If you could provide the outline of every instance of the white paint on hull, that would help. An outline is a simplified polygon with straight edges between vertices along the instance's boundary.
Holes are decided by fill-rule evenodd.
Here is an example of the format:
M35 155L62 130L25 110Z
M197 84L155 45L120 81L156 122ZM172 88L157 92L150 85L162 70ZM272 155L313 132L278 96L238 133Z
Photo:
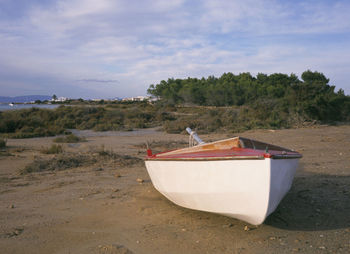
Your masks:
M250 160L192 161L172 161L146 160L146 166L153 184L156 189L170 200L176 204L187 208L221 214L246 221L254 225L258 225L262 223L268 215L274 211L291 186L298 163L298 159L280 159L280 160L265 158L266 159Z

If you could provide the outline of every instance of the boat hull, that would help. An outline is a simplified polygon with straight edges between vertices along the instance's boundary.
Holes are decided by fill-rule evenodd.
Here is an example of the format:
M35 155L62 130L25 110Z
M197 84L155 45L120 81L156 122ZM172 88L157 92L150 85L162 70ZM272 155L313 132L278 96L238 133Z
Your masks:
M191 161L171 160L145 160L146 167L154 186L157 190L171 201L180 206L192 209L221 214L227 216L239 219L254 225L258 225L264 222L265 218L275 210L282 199L289 190L293 180L298 163L299 158L287 159L280 159L265 158L261 159L242 159L220 160L195 160Z

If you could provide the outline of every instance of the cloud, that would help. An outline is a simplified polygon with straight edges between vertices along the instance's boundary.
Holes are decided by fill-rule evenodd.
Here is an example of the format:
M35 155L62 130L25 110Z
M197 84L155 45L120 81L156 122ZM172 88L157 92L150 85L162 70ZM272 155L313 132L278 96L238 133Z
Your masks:
M204 5L206 15L202 16L203 25L203 29L216 29L223 33L237 32L250 33L257 35L299 34L312 33L312 34L323 33L349 32L350 24L350 20L347 18L350 7L350 3L346 1L295 1L291 2L287 1L253 0L245 1L206 1Z
M81 79L79 80L75 80L78 82L97 83L119 83L119 81L117 80L109 80L93 79Z
M346 68L350 63L350 21L347 17L350 10L350 4L346 1L279 1L275 0L219 1L200 0L192 1L178 0L174 1L148 0L135 2L124 0L103 0L99 1L87 0L61 0L20 2L4 0L0 2L7 15L0 15L0 48L1 52L0 65L4 71L0 72L0 87L3 92L17 93L6 84L17 84L19 94L23 90L40 89L44 91L58 89L67 96L73 92L79 96L79 91L85 88L84 93L102 97L114 94L119 97L145 94L148 85L170 77L181 78L220 75L224 72L262 72L269 73L280 72L301 74L306 68L323 72L350 93L350 84L344 82L350 78ZM105 86L101 89L102 84L118 84L118 86Z

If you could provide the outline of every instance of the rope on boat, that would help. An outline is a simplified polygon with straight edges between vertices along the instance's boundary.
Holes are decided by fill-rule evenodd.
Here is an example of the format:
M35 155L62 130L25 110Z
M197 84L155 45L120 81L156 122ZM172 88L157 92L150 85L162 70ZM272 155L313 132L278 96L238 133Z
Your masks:
M189 147L191 147L195 145L195 143L193 142L195 142L193 137L192 132L189 137Z

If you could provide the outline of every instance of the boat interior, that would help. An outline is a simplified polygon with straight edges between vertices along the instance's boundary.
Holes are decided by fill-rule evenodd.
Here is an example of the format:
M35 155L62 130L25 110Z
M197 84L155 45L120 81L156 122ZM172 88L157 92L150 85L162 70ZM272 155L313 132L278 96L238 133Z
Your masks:
M236 137L228 139L222 140L209 143L206 143L195 146L157 154L157 157L167 156L171 155L191 153L206 151L217 150L225 150L237 148L246 148L250 149L267 151L271 150L276 151L293 152L292 150L285 148L266 143L258 141L251 139L240 137Z

